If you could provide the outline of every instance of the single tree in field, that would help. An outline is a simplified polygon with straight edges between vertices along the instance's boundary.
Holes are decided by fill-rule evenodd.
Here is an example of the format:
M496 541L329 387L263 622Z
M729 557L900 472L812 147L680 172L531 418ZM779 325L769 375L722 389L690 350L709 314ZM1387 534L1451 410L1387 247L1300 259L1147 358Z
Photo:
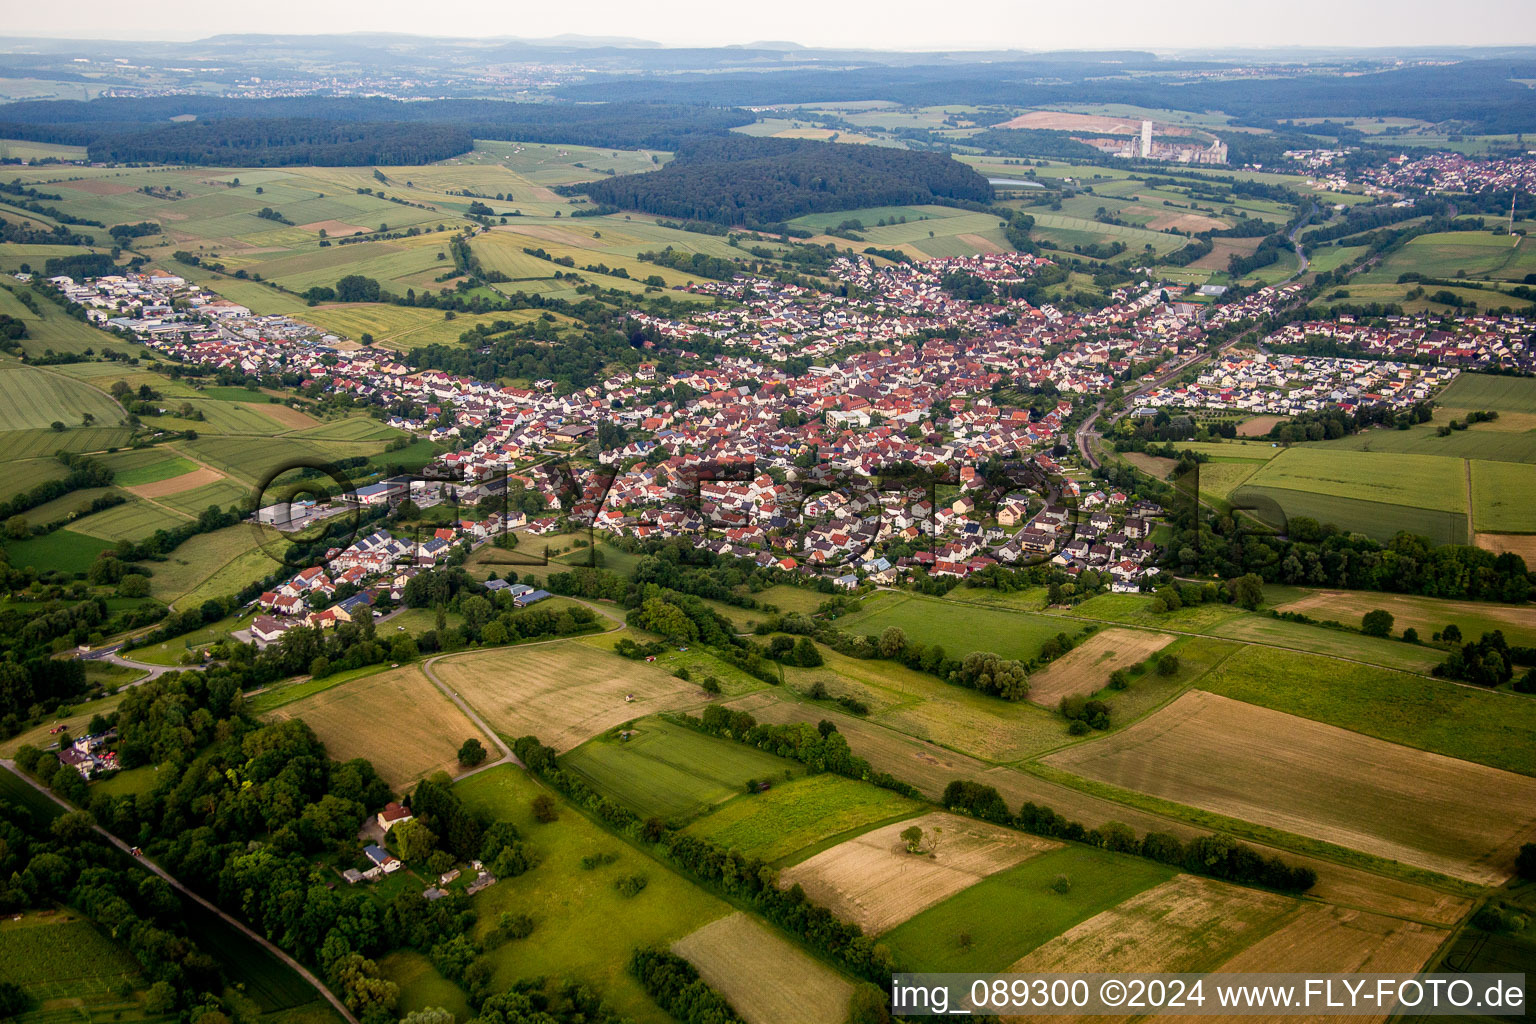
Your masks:
M909 853L920 853L924 832L918 825L912 825L901 832L900 837Z
M533 799L531 806L535 819L542 823L549 823L557 820L558 814L557 806L550 796L542 794Z
M1391 613L1381 609L1376 609L1365 614L1362 619L1362 632L1371 636L1385 637L1391 635L1394 619Z
M458 760L461 765L468 767L472 767L483 763L487 756L487 752L479 739L471 737L465 740L458 752Z

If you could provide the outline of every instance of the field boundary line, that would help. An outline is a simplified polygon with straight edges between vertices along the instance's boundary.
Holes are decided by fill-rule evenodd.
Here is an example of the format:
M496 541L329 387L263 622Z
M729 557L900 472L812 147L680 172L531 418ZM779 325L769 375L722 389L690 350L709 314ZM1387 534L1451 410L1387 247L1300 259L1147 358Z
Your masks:
M174 889L224 921L258 944L316 989L349 1024L360 1024L337 996L297 960L244 923L188 887L144 854L135 855L131 846L100 825L93 822L91 827L118 849L144 865L149 871L163 879ZM72 812L78 809L47 789L19 769L13 760L0 758L0 765L67 811Z

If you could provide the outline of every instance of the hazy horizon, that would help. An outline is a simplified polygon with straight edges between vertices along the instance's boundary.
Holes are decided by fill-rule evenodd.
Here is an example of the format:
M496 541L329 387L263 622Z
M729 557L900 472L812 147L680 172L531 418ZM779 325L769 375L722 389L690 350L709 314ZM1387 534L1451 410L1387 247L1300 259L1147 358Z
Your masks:
M362 25L356 6L273 0L259 9L233 7L211 10L205 4L176 0L149 7L94 0L83 0L69 7L69 23L62 23L56 9L28 7L12 12L5 35L56 39L188 42L226 34L325 35L359 33L388 33L429 38L507 38L537 40L560 36L619 37L671 47L743 45L763 41L791 42L810 48L850 48L915 52L942 50L1230 50L1517 46L1536 44L1536 23L1525 0L1466 0L1449 19L1443 6L1426 0L1299 0L1282 13L1262 16L1208 0L1173 0L1156 8L1126 0L1108 0L1096 7L1091 25L1063 8L997 0L979 0L966 9L967 18L935 20L933 7L908 0L844 0L835 19L826 19L827 6L804 0L783 0L766 13L760 9L724 11L706 0L669 0L664 15L614 0L591 0L575 18L566 9L517 9L477 0L455 7L450 26L424 26L420 5L396 0L380 0L368 8Z

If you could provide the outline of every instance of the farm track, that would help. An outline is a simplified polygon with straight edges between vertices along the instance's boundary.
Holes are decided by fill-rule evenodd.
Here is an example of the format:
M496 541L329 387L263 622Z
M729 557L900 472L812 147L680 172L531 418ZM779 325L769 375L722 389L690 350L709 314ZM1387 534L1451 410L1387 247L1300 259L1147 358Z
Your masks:
M316 990L348 1024L359 1024L357 1018L349 1011L341 1000L302 964L264 937L187 886L146 856L132 853L135 848L94 822L92 828L119 850L143 864L145 868L164 880L176 891L218 917L227 924L261 946L271 955L293 971ZM40 793L69 812L77 809L44 787L18 768L13 760L0 758L0 766L10 771Z
M441 680L432 669L436 662L468 652L455 652L450 654L439 655L422 662L422 668L427 678L471 720L482 732L491 737L501 751L502 756L493 761L488 761L456 777L455 782L506 763L514 764L520 768L526 768L498 732L487 723L460 695ZM596 635L615 632L626 628L625 623L598 604L576 598L572 598L612 622L615 626ZM518 649L563 642L571 638L564 637L539 641L530 644L508 645ZM482 648L472 653L481 653L487 649Z

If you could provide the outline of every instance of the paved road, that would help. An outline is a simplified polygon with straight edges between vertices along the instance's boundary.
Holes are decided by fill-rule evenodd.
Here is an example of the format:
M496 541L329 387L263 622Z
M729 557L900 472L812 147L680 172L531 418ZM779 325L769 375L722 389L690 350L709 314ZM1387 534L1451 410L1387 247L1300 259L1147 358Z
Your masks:
M147 869L167 882L175 891L213 913L226 923L263 947L274 957L293 970L323 996L349 1024L360 1024L340 999L303 965L242 922L192 890L147 857L141 855L134 858ZM52 801L69 811L77 809L44 787L17 767L13 760L0 759L0 764ZM132 856L133 847L98 825L94 825L95 831L123 852Z

